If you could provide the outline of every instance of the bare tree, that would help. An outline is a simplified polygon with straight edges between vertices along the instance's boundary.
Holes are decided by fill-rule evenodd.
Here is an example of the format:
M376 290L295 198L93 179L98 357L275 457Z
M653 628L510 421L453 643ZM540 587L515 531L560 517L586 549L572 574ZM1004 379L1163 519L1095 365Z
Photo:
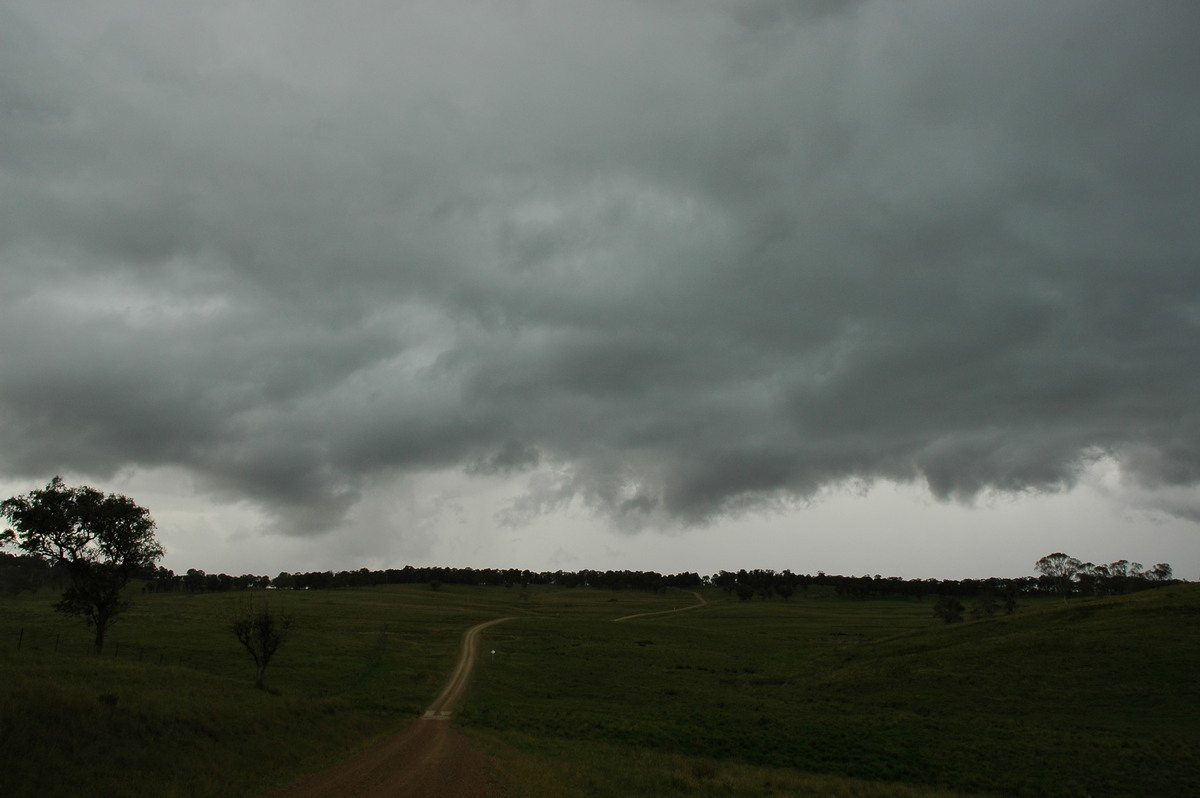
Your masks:
M259 606L253 599L238 603L235 607L230 627L237 638L252 656L257 668L256 687L264 690L264 677L266 668L277 651L286 640L293 626L294 618L290 613L273 611L265 600Z

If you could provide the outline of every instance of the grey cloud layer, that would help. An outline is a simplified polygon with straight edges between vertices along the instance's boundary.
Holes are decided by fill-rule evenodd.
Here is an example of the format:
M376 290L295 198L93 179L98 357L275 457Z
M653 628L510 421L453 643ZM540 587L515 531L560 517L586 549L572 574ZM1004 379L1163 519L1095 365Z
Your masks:
M1088 459L1109 453L1143 486L1200 484L1200 226L1197 7L1191 3L713 2L700 3L120 4L0 2L0 464L12 476L179 464L222 492L260 502L295 531L333 528L374 475L450 467L510 476L541 467L513 519L580 497L624 525L669 518L693 522L814 492L845 479L925 480L938 497L1069 486Z

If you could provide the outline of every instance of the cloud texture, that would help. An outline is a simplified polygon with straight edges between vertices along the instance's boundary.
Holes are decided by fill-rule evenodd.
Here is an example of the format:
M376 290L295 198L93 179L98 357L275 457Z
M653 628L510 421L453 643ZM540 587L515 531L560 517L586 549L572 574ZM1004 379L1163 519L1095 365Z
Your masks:
M0 472L39 479L63 470L103 475L129 468L182 467L217 495L256 502L294 534L334 530L377 477L452 468L528 481L526 495L503 514L514 522L581 500L622 526L697 522L808 496L848 480L924 481L938 498L1069 487L1087 462L1112 456L1132 484L1176 489L1169 512L1200 519L1200 89L1200 5L1190 2L612 2L110 2L0 2Z

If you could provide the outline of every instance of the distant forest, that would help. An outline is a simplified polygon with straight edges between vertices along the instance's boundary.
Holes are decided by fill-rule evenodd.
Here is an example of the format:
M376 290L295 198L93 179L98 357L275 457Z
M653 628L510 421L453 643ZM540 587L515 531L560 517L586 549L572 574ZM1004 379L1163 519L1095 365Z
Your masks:
M1064 587L1069 595L1102 596L1128 593L1180 581L1173 579L1171 567L1164 562L1146 570L1139 564L1122 560L1106 565L1080 564L1065 585L1063 578L1050 575L962 580L906 579L877 575L851 576L833 575L819 571L814 575L764 569L724 571L706 577L693 572L664 575L653 571L595 570L540 572L517 569L488 569L406 566L400 569L281 573L275 576L212 574L194 568L181 575L160 566L137 574L147 592L177 592L202 593L268 589L325 590L397 584L426 584L435 590L442 585L469 585L589 587L659 592L667 588L695 589L708 586L717 587L742 600L787 600L816 586L832 589L837 595L850 598L903 597L918 599L928 596L996 597L1000 602L1018 595L1061 595ZM59 586L64 576L41 559L0 552L0 591L13 594L47 585Z

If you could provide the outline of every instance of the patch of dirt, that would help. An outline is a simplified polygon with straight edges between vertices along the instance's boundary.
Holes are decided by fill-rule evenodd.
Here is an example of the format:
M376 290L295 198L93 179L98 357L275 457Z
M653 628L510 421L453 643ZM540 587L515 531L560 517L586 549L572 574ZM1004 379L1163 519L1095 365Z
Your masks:
M491 776L491 765L487 756L477 749L445 719L422 718L404 730L320 773L309 775L269 794L268 798L500 798L504 795Z

